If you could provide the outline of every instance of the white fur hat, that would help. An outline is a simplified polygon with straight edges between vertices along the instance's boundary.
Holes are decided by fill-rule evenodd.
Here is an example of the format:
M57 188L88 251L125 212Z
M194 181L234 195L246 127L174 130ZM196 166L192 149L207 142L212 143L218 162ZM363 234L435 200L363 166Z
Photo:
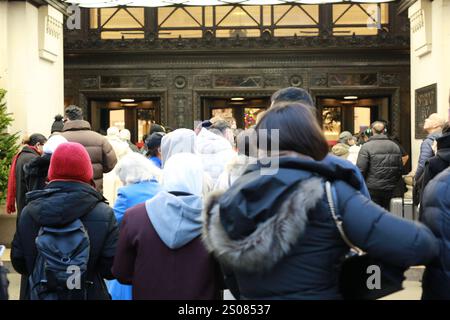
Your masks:
M66 138L62 137L64 136L57 134L55 134L51 136L44 145L43 148L44 153L49 154L53 154L53 153L59 145L63 143L68 142Z
M121 130L120 131L119 136L121 139L127 141L125 140L130 140L131 138L131 134L129 130L127 129L123 129Z

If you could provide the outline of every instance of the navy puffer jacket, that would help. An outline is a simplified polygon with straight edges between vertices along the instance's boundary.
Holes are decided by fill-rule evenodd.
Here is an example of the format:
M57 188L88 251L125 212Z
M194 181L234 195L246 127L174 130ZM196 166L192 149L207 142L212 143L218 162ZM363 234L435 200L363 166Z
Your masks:
M418 162L418 166L416 170L415 176L415 180L419 179L423 173L426 161L432 157L434 156L433 145L435 140L439 138L442 134L441 132L433 132L435 133L431 133L422 141L420 149L420 153Z
M213 195L205 205L204 230L204 241L210 251L214 253L224 267L228 284L235 282L231 292L243 299L341 299L338 284L338 278L343 258L349 249L342 239L331 216L324 189L324 180L331 180L336 190L338 211L343 218L343 223L346 234L353 243L373 256L393 265L406 268L427 263L438 254L437 240L427 227L394 216L369 200L356 190L359 186L354 174L337 165L327 166L315 161L302 158L286 157L280 159L278 172L274 175L262 175L257 165L251 168L224 193Z
M423 287L422 299L450 299L450 168L446 169L429 182L424 191L422 199L422 214L421 219L431 230L438 239L440 248L440 255L427 265L424 274L422 283Z
M90 253L87 269L87 280L92 281L93 285L88 288L87 300L97 300L110 299L104 280L113 278L111 271L119 234L118 226L112 208L105 202L105 198L91 186L85 183L68 181L53 181L44 189L27 193L28 203L19 219L17 229L12 244L11 261L15 270L26 278L33 272L38 253L36 248L35 241L41 226L56 227L65 226L79 218L86 228L90 242ZM21 296L24 300L29 298L29 287L21 287L26 292L21 292Z

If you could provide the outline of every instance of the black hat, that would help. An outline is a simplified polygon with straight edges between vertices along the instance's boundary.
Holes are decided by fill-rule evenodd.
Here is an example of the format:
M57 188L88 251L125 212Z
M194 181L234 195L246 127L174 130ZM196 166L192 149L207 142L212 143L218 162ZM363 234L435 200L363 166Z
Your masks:
M58 132L62 132L64 126L63 117L63 116L58 114L58 115L55 116L55 120L52 125L51 129L51 133Z
M153 149L151 148L159 147L161 144L162 137L166 134L163 132L154 132L146 139L145 143L148 149Z
M206 120L202 122L201 125L201 126L205 128L210 128L208 127L212 126L212 122L210 120Z
M152 123L149 134L150 135L156 132L161 132L165 133L165 131L166 131L164 127L158 124L154 123L153 125Z

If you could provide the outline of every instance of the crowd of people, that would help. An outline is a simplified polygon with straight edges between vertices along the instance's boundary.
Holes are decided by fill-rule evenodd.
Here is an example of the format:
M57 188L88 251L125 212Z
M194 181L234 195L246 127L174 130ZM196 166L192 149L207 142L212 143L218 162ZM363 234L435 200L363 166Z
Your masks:
M109 299L120 300L143 299L223 299L223 290L230 290L236 299L343 299L339 274L352 244L374 258L403 271L412 266L425 265L422 299L450 299L450 256L448 215L450 211L449 125L435 113L424 123L429 135L422 145L416 182L420 195L420 222L411 221L389 213L389 204L399 185L408 156L399 142L388 134L388 124L378 119L356 139L348 130L340 134L338 143L330 150L316 117L313 100L306 90L286 87L273 94L270 107L259 115L255 127L236 133L225 119L215 118L204 121L196 127L167 130L163 125L153 124L140 145L132 144L129 130L110 127L105 137L93 131L78 106L66 107L64 117L56 116L50 138L35 133L27 139L11 165L7 208L10 213L17 211L17 230L12 243L11 259L14 269L22 275L21 299ZM69 267L75 265L80 271L80 287L68 288ZM268 166L277 168L268 175L265 170Z

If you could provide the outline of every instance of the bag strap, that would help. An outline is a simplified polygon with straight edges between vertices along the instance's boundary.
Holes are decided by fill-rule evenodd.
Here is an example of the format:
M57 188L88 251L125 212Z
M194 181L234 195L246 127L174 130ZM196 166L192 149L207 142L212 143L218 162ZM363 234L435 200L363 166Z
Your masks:
M332 217L339 232L344 242L352 249L360 255L364 253L361 249L356 246L349 240L344 231L343 227L343 223L342 219L340 215L336 214L336 210L335 203L334 203L331 183L329 181L325 181L325 186L328 204L331 212Z

